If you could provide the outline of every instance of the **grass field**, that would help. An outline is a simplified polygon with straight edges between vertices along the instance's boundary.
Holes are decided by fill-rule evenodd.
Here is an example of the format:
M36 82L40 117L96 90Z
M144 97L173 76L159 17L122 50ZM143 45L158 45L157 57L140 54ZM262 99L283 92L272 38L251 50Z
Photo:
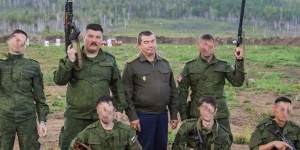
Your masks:
M247 144L252 131L257 122L268 115L270 106L275 97L279 95L286 94L290 95L296 101L295 106L294 113L292 118L300 123L300 108L300 47L272 46L246 46L246 56L245 63L247 75L246 84L240 88L233 88L226 82L226 92L227 98L231 112L231 123L235 137L235 143L240 144ZM47 98L52 114L64 111L65 101L65 87L57 87L52 80L53 76L53 72L57 67L59 59L65 56L64 48L51 46L47 48L40 45L31 45L27 50L26 56L38 60L41 64L44 75L44 80ZM158 47L158 53L169 60L172 66L176 78L182 69L185 62L194 58L197 56L197 51L194 45L173 45L163 44ZM124 46L109 48L103 48L107 51L111 53L116 57L120 70L123 70L125 62L135 58L138 52L135 45L122 45ZM216 50L216 54L218 58L234 63L233 51L234 47L230 45L219 46ZM4 44L0 44L0 49L1 53L5 52L6 48ZM170 130L170 142L174 138L175 132Z

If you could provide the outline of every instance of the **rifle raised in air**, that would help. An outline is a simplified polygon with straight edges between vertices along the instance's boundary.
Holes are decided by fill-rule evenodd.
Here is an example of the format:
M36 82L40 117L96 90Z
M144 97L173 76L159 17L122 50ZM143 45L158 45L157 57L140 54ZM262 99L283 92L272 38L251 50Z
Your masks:
M73 1L71 0L66 0L65 7L64 25L65 37L65 49L66 53L69 45L70 47L70 45L76 49L76 57L75 68L76 70L80 70L82 66L82 57L80 48L80 44L79 40L80 30L76 27L74 22L73 21Z

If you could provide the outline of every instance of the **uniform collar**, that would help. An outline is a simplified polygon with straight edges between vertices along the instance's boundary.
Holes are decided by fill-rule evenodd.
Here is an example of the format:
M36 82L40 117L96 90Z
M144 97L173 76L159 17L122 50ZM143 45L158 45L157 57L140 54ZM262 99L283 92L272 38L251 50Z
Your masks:
M142 62L148 61L145 56L141 53L139 55L139 61ZM156 53L155 56L154 61L161 60L163 59Z
M24 54L14 54L8 53L8 59L16 60L21 59L24 57Z
M210 134L208 133L213 133L214 136L217 136L218 124L216 120L214 120L214 123L212 129L209 130L204 128L202 124L202 120L200 119L198 119L197 124L197 129L203 131L205 132L203 133Z
M218 62L218 60L215 56L214 54L213 57L210 63L208 64L214 64ZM199 55L198 60L199 60L204 63L207 63L207 61L200 56L202 55Z
M84 57L88 60L91 61L95 62L93 61L97 62L98 61L103 61L105 59L103 50L100 48L96 57L92 58L88 57L87 56L84 50L84 47L82 47L81 52L83 56Z

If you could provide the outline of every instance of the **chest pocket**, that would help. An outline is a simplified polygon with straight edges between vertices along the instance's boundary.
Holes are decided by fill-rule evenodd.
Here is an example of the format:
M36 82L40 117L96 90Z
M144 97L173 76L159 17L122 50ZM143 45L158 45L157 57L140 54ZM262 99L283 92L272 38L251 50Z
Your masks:
M93 65L90 69L90 75L93 77L97 78L101 80L106 80L110 81L112 76L113 70L113 63L109 62L99 62L101 63L97 63Z
M0 76L1 80L1 82L8 82L6 81L10 80L11 72L11 67L7 66L1 66L0 74L1 78Z
M33 79L36 75L36 72L35 72L31 70L23 69L20 73L20 78L18 84L19 82L19 87L23 90L27 91L31 91L32 89L33 83Z
M193 69L194 70L190 70L189 75L188 75L190 79L191 84L190 82L190 84L194 87L200 84L197 84L202 81L205 81L207 78L206 74L205 76L204 74L201 70L197 70Z
M152 79L151 71L143 70L138 71L135 75L134 79L134 83L138 85L144 85L142 84L150 83L150 82Z
M165 82L169 82L170 80L170 75L171 71L170 68L160 68L158 69L160 74L159 75L159 79L160 77L161 81Z

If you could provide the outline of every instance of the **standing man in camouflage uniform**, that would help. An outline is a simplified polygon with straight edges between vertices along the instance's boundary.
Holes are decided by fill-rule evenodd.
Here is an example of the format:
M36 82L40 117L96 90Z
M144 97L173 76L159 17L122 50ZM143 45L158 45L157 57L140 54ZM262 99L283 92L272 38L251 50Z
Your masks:
M214 118L216 114L217 110L216 105L216 99L213 97L204 97L199 103L197 107L198 112L200 117L198 118L188 119L184 121L177 133L172 148L174 150L185 150L189 149L206 150L230 150L230 146L232 142L230 138L230 134L228 130L222 125L217 122Z
M300 127L291 121L289 121L289 116L291 112L292 108L291 101L288 97L283 96L277 98L274 103L272 110L274 116L267 118L258 124L255 130L252 134L250 141L250 145L249 145L251 150L300 150Z
M197 46L199 50L199 56L196 58L186 63L183 70L181 74L178 78L179 90L180 110L181 119L183 120L189 118L197 118L198 114L197 107L198 100L205 96L213 96L217 98L217 110L216 118L220 124L221 124L225 127L230 131L229 112L226 100L224 95L224 91L225 79L226 79L234 86L242 86L244 81L244 62L243 60L244 52L243 48L237 47L235 50L235 55L236 59L234 68L230 66L227 62L217 59L214 53L215 45L215 41L213 37L209 34L205 34L197 39ZM188 104L187 99L189 95L189 89L191 89L191 100Z
M127 107L119 71L114 56L106 52L101 49L103 36L103 28L98 24L89 24L86 28L86 32L84 38L84 46L82 49L82 67L80 70L74 69L76 58L75 54L76 50L69 47L67 53L67 57L60 60L58 69L54 73L54 82L58 85L67 85L67 96L66 94L67 104L65 114L64 126L61 131L60 136L60 146L62 150L67 150L73 138L88 125L96 121L98 118L95 107L98 98L105 95L110 95L110 91L112 92L115 106L119 114Z
M127 125L121 122L115 120L115 108L112 102L112 98L107 96L102 96L99 100L96 105L97 115L98 113L99 120L94 123L90 125L77 135L70 146L72 150L73 148L79 147L83 144L90 147L93 150L142 150L142 149L137 139L136 134L134 129Z
M40 150L40 144L38 141L39 136L45 136L47 131L46 124L46 117L49 111L49 107L46 103L43 83L43 76L38 62L31 59L24 58L25 44L28 37L26 32L18 29L9 35L7 42L9 51L8 52L8 58L0 61L0 77L1 81L0 90L0 150L13 150L16 132L18 136L19 144L21 150ZM39 124L37 126L37 116Z
M149 31L144 31L138 34L138 47L140 51L140 55L132 61L127 63L124 70L123 79L126 94L129 106L126 112L129 118L132 127L139 131L138 138L144 150L167 150L168 132L168 109L170 114L171 125L173 129L177 126L178 101L177 100L178 93L170 65L167 60L159 56L156 52L157 45L156 44L156 38L153 32Z

